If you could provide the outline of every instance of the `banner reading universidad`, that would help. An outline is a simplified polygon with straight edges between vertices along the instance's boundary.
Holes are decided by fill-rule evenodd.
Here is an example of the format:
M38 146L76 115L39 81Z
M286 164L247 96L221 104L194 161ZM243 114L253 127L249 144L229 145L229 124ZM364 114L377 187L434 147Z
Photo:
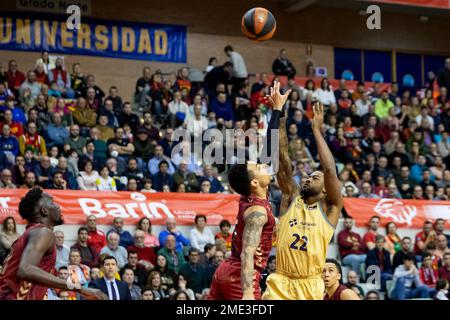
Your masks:
M39 51L47 50L53 53L73 54L155 61L185 63L187 55L186 34L186 27L178 25L166 25L90 19L81 17L80 29L69 30L66 26L66 21L69 16L37 15L24 15L12 13L0 13L0 50Z

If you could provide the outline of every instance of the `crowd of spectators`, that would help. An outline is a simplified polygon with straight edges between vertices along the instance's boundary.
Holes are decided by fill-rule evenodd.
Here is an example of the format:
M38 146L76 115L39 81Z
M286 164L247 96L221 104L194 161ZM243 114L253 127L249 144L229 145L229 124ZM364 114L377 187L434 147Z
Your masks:
M386 294L389 299L434 298L445 300L449 298L447 289L450 282L450 235L444 233L446 220L440 218L433 221L425 221L423 230L416 234L414 240L407 236L401 238L397 233L397 227L392 221L385 226L385 232L381 233L379 228L380 220L379 216L373 216L368 223L368 230L363 236L353 230L353 219L349 217L344 218L344 229L337 234L337 242L342 265L348 267L347 286L362 296L362 289L356 284L360 281L378 286L379 292ZM389 288L387 286L388 280L391 284Z
M145 67L131 99L123 99L113 82L106 92L96 84L95 75L83 73L81 64L75 62L69 71L64 66L64 60L44 52L33 67L24 74L15 59L9 61L6 73L0 70L0 188L31 188L37 185L46 189L116 191L224 193L229 192L225 177L229 165L206 165L187 143L180 148L190 154L188 163L182 157L172 157L172 150L179 142L173 140L174 130L185 128L193 138L200 137L206 129L256 129L258 139L263 139L272 112L265 97L273 80L286 76L288 80L283 90L293 90L286 104L289 150L297 183L317 168L319 163L317 149L310 127L311 103L318 100L325 106L326 114L322 131L336 159L344 197L395 198L425 200L450 200L450 93L450 58L436 77L421 88L406 88L394 82L384 91L378 82L371 87L360 81L355 90L348 90L346 80L340 80L338 88L332 88L327 78L323 78L318 88L312 78L301 87L295 79L296 70L283 49L273 63L274 78L263 72L251 83L244 58L228 45L224 52L231 59L220 64L213 56L209 61L203 82L189 81L189 67L180 68L174 80L160 71ZM138 233L132 235L123 230L123 222L116 220L113 229L105 238L88 219L86 229L80 229L78 246L67 253L60 240L60 248L71 262L58 265L87 284L91 276L85 267L96 273L101 264L100 255L114 256L121 274L125 265L130 266L136 278L132 281L130 271L125 277L130 285L140 279L141 296L163 298L169 296L169 288L163 285L169 272L175 273L172 290L185 289L186 282L194 286L185 296L199 298L209 277L196 279L199 272L206 275L216 263L204 264L205 260L214 260L215 253L206 247L213 244L214 237L205 227L206 217L198 217L188 238L175 230L175 221L167 221L167 230L158 237L151 236L150 221L141 221ZM400 239L391 223L383 240L377 233L377 220L370 221L370 230L363 238L351 232L350 220L345 223L351 243L340 244L342 262L361 278L365 276L361 265L381 265L383 290L387 281L401 279L412 267L407 242L412 245L411 239ZM411 273L422 276L404 280L404 288L419 287L419 280L427 286L442 285L434 271L450 267L450 257L440 245L438 230L434 240L429 240L432 227L427 226L414 243L414 262L423 263L424 268ZM275 180L270 186L270 197L277 215L281 194ZM218 236L227 245L220 244L225 255L229 250L229 223L223 223L224 233ZM15 235L5 226L6 234L1 240L6 251ZM425 294L423 289L402 295L399 288L395 293L399 298ZM150 282L136 275L137 265L142 267ZM234 153L249 146L237 144L232 146ZM137 264L133 261L133 252L138 253ZM193 248L186 252L179 251L186 246ZM437 83L440 92L433 91ZM231 147L224 143L224 151ZM183 277L175 278L182 271Z

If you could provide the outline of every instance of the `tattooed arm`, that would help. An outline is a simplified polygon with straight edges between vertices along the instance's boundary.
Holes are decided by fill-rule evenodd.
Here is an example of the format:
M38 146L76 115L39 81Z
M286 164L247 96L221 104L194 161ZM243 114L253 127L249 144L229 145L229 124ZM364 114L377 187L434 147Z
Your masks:
M257 249L260 244L261 235L263 227L267 222L267 213L265 208L261 206L252 206L245 211L244 216L245 223L241 257L241 282L243 293L243 300L254 300L254 290L253 286L254 272L254 256Z

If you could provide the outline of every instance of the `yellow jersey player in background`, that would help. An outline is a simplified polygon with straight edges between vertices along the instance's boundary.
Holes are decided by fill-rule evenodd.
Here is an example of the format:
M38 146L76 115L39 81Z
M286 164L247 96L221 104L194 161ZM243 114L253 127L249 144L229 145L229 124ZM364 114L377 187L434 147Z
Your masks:
M276 258L276 272L270 275L267 280L267 288L262 298L266 300L322 300L324 293L324 285L321 275L325 265L327 248L335 230L343 204L341 193L341 185L337 175L334 158L321 132L324 119L323 106L319 103L313 103L313 112L312 129L317 145L321 167L321 171L315 171L308 178L303 178L300 189L293 179L292 164L288 154L288 142L286 130L285 119L281 119L279 137L280 141L279 152L279 169L277 173L277 180L283 194L277 231ZM278 83L271 92L269 100L272 104L274 110L281 110L282 106L274 104L280 93Z

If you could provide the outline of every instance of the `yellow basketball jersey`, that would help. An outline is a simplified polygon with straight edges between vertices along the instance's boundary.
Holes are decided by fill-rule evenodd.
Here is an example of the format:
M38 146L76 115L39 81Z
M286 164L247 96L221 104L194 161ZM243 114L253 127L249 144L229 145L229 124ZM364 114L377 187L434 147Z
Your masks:
M295 278L305 278L319 276L322 272L325 263L327 248L335 230L334 226L330 223L319 202L309 205L303 202L302 196L297 196L291 204L287 212L281 217L277 228L276 263L276 272Z

